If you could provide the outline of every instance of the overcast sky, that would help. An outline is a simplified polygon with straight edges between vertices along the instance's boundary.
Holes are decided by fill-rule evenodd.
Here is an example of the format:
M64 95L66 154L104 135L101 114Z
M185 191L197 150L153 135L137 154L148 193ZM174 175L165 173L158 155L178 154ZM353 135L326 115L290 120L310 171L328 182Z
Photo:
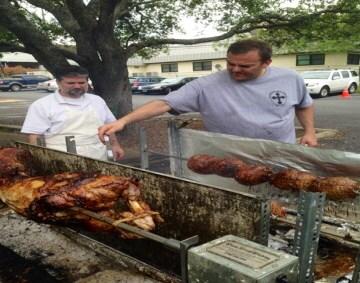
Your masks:
M189 17L188 18L184 18L181 22L181 26L183 27L184 32L183 34L178 32L173 33L173 37L176 38L181 38L183 39L188 38L205 37L210 36L214 36L219 34L215 29L214 27L210 25L206 26L199 24L201 23L196 23L194 19Z

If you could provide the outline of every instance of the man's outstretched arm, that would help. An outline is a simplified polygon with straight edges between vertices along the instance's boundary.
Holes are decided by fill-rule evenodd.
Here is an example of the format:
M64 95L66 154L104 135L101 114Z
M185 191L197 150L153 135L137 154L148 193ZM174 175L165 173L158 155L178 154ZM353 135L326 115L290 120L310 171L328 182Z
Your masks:
M161 115L171 110L170 105L166 102L162 100L156 100L148 103L138 108L127 115L121 118L116 121L109 123L99 127L98 133L100 140L104 141L104 135L110 135L115 133L115 132L123 130L126 125L136 122L144 120Z
M300 141L300 144L306 145L314 147L318 145L317 143L317 139L314 124L314 107L312 104L310 107L302 108L298 108L295 110L297 118L302 126L304 130L304 134Z

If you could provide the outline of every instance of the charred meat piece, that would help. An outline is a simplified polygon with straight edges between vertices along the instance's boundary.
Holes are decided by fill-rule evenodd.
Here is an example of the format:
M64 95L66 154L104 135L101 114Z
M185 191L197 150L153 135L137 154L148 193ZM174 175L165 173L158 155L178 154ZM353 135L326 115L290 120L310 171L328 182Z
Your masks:
M318 178L310 173L297 170L293 169L287 169L285 170L280 172L273 175L272 179L270 183L276 187L282 190L290 190L295 191L302 190L307 191L311 185L311 184Z
M315 192L325 192L328 199L333 200L339 200L351 198L355 198L360 192L360 187L359 183L349 178L345 177L322 177L324 178L319 178L311 184L310 191Z
M188 168L197 173L202 174L215 174L215 165L218 160L219 160L217 157L203 154L193 155L188 161L187 164Z
M246 164L242 161L238 159L232 158L224 158L222 159L218 159L218 161L214 163L214 173L220 176L225 177L234 177L236 172L239 167L246 166Z
M287 213L286 210L287 209L278 202L276 201L271 201L271 213L273 216L282 217L286 217Z
M272 171L269 167L261 165L250 165L246 166L238 167L234 177L237 182L244 185L254 185L261 184L261 183L269 181L272 175Z
M0 149L0 178L15 177L22 177L20 176L26 177L31 176L32 170L32 156L30 152L26 150L13 147L5 147Z
M107 225L93 219L77 210L70 210L74 207L81 208L105 215L114 216L114 221L124 219L131 225L135 225L142 229L151 230L155 229L155 222L162 222L162 218L156 213L151 211L150 207L144 202L140 200L140 192L139 188L136 184L132 183L132 179L126 177L102 175L94 175L75 173L64 173L51 176L28 178L20 180L15 180L13 183L0 186L0 199L21 215L42 222L58 223L79 222L89 227L93 226L97 226L104 231L112 230ZM120 198L126 205L121 212L113 212L114 205ZM125 232L120 234L128 239L132 234Z
M53 217L52 210L60 210L76 206L95 211L111 209L120 197L121 199L123 192L131 188L133 190L138 189L135 185L130 182L129 178L103 175L97 176L96 175L91 177L83 177L67 180L69 179L59 180L51 186L46 186L40 189L41 194L38 199L31 203L29 212L35 219L38 217L42 218L47 216L51 218ZM50 187L57 187L56 191L49 189L47 194L43 191Z

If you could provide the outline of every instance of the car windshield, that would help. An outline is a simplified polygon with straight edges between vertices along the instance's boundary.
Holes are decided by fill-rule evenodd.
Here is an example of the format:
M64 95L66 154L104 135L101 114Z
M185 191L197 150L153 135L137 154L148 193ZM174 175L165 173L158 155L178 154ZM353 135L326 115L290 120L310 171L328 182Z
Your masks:
M331 72L329 71L324 71L322 72L304 72L302 75L303 78L306 79L328 79L330 75Z
M168 78L163 80L159 83L164 84L169 84L176 83L180 82L183 78Z

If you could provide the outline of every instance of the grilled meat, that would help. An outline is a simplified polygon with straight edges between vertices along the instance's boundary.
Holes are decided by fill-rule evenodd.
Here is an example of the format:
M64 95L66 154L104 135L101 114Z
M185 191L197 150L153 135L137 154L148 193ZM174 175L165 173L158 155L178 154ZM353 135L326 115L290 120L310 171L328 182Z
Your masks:
M273 216L282 217L286 217L287 213L286 210L287 209L278 202L276 201L271 201L271 213Z
M290 190L294 191L303 190L307 191L311 185L311 184L318 178L310 173L297 170L293 169L287 169L285 170L280 172L273 175L272 179L270 183L276 187L282 190Z
M22 180L15 180L13 183L0 186L0 199L21 215L38 221L47 222L58 222L79 221L90 226L95 220L89 219L89 217L75 211L69 209L73 207L79 207L103 214L109 214L117 217L113 221L128 217L129 224L135 225L143 229L152 230L155 228L154 220L160 222L162 217L156 217L153 219L150 207L139 199L140 191L136 183L130 178L116 176L94 175L75 173L64 173L51 176L27 178ZM127 205L127 211L116 213L111 212L115 204L121 198ZM105 231L110 229L104 227L107 225L102 225Z
M216 174L220 176L227 177L233 177L237 181L242 184L247 185L254 185L269 181L272 173L271 169L269 167L261 165L249 165L243 162L242 160L234 158L218 158L214 156L206 155L193 155L188 161L188 168L197 173L204 174Z
M218 160L218 158L213 156L202 154L192 156L188 161L187 164L188 168L197 173L202 174L214 174L215 170L214 166Z
M355 198L360 192L360 187L359 183L349 178L345 177L325 177L327 178L321 177L323 178L317 178L311 185L309 189L313 192L325 192L328 199L335 200L340 200L350 198Z
M231 177L241 184L250 186L259 184L265 182L269 182L274 186L282 190L299 191L299 190L315 192L326 192L329 199L336 200L340 200L348 198L354 198L359 194L360 188L359 183L346 177L318 177L308 172L301 171L294 169L287 169L277 173L273 173L270 167L262 165L249 165L239 159L231 158L219 158L214 156L203 154L199 154L191 157L188 161L188 168L197 173L202 174L216 174L225 177Z
M32 167L32 157L29 151L13 147L7 147L9 148L3 147L5 148L0 148L0 178L27 177L31 175Z
M246 166L246 164L242 161L238 159L232 158L220 158L215 162L214 163L214 170L213 168L214 173L220 176L225 177L234 177L239 167L240 168Z
M272 173L272 171L269 167L261 165L249 165L247 166L243 166L238 168L234 177L237 182L244 185L256 185L269 181L271 177Z

